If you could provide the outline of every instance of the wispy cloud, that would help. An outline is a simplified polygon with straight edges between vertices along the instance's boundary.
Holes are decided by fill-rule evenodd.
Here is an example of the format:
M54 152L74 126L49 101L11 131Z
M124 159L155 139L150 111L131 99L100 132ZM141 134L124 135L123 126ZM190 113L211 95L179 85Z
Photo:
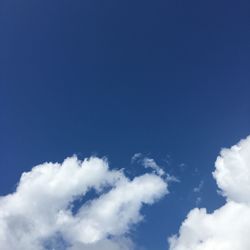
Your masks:
M170 175L164 171L162 166L158 165L154 159L143 155L142 153L135 153L131 159L131 162L134 163L138 163L147 169L149 169L153 170L154 173L160 176L165 178L167 182L179 182L179 180L177 177Z
M145 156L141 153L135 153L131 159L131 162L134 163L136 162L140 164L146 168L149 168L153 170L157 175L161 176L165 175L165 171L159 166L153 158L150 158Z
M198 195L196 198L195 202L196 206L199 206L202 201L201 193L204 185L204 182L205 181L201 180L198 186L194 187L193 192L197 195Z
M196 193L200 193L204 185L204 181L202 180L201 180L198 186L197 186L192 190Z

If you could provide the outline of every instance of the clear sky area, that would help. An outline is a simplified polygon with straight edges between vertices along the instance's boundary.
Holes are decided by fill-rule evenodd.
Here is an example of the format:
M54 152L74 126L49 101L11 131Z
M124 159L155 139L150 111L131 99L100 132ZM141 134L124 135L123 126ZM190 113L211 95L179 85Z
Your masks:
M221 164L217 164L218 175L211 175L215 168L215 162L222 148L229 148L250 135L250 2L242 0L236 1L159 0L153 1L44 0L40 1L22 0L0 0L0 169L0 249L7 250L65 250L107 250L132 250L163 250L170 249L169 237L178 233L183 222L191 209L205 207L208 214L223 206L229 206L226 199L242 203L243 195L231 191L221 179ZM11 249L6 236L1 236L7 225L13 235L27 222L27 229L37 218L26 221L27 217L13 211L5 200L8 194L15 193L21 203L29 200L18 194L25 195L25 181L30 182L28 190L36 190L35 174L23 179L23 184L18 184L23 173L31 171L33 167L47 162L62 163L64 159L75 155L78 159L64 165L75 165L77 176L81 176L80 160L93 156L85 166L101 164L99 174L107 163L110 169L102 176L108 183L104 190L91 191L79 201L66 200L77 210L72 209L72 223L62 230L58 225L50 234L36 234L36 244L27 240L30 248L22 242L19 247ZM125 200L119 208L119 215L111 226L102 219L96 221L103 203L109 199L113 201L124 196ZM76 237L75 220L84 218L83 230L90 219L99 233ZM180 248L189 242L178 240L172 244L171 250L194 250L199 249L232 250L226 247L194 248ZM67 178L52 192L65 193L64 188L74 177L67 171ZM250 250L250 241L238 248L236 239L234 250ZM231 166L228 162L233 151L222 155L226 167ZM14 218L19 217L13 224L1 214L1 210ZM25 211L34 217L33 205L27 202ZM142 192L136 195L141 186L146 188L149 184L148 196ZM247 148L242 157L250 154L250 147L246 141L242 148ZM123 169L122 181L117 181L118 169ZM38 190L49 189L48 180L44 182ZM54 202L40 198L47 208ZM135 187L136 198L127 195ZM151 181L157 183L154 190L149 189ZM245 165L250 167L248 157ZM59 211L58 202L54 211ZM96 182L89 186L96 188ZM14 207L19 207L14 199ZM72 197L81 195L76 192ZM119 224L119 228L112 227Z

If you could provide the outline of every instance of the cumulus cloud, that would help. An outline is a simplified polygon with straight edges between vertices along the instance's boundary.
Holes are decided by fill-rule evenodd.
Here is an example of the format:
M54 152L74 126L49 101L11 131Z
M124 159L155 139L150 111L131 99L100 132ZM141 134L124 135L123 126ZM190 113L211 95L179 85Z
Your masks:
M185 221L183 222L178 235L173 236L169 240L170 246L170 250L209 250L213 249L220 250L250 250L250 240L249 236L250 228L250 136L229 149L223 149L215 164L215 169L213 175L221 192L226 199L225 205L216 210L212 213L208 213L205 208L201 209L195 208L188 215Z
M223 149L220 156L216 159L216 170L212 173L217 182L218 186L222 191L223 195L228 199L237 202L250 203L250 136L246 139L241 141L230 149Z
M69 157L62 164L56 163L46 163L36 166L29 172L23 174L15 192L0 198L0 250L45 250L49 249L58 250L64 249L73 250L129 250L133 249L133 243L130 239L128 234L134 224L144 219L140 211L144 204L152 204L168 193L167 182L154 173L147 173L131 180L126 177L122 171L109 169L107 160L94 157L81 161L74 157ZM90 190L94 190L98 196L81 204L78 208L74 208L74 202L83 200L85 196Z

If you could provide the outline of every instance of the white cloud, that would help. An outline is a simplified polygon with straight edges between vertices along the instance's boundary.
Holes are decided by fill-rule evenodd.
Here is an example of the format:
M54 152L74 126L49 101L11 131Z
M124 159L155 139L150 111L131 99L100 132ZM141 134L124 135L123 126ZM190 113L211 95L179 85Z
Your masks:
M230 149L223 149L220 156L216 159L216 169L213 174L217 182L218 186L222 191L223 195L229 199L238 202L250 202L250 136L245 140L241 141Z
M148 169L152 169L155 174L163 178L164 177L166 182L170 183L171 182L180 182L180 180L176 177L172 175L170 175L164 171L162 167L156 163L156 161L152 158L146 157L141 153L138 153L134 154L131 160L131 163L135 163L136 162L143 166L144 168Z
M132 156L131 161L132 163L136 162L138 160L143 157L143 154L141 153L136 153Z
M198 196L195 201L196 206L199 206L202 201L202 198L199 196Z
M196 193L200 193L204 185L204 181L202 180L201 180L198 186L193 189L194 192Z
M142 163L145 168L150 168L154 170L158 175L163 176L165 173L163 169L156 163L154 159L146 157L145 156L142 160Z
M157 175L161 176L165 175L165 171L159 166L153 158L146 157L141 153L137 153L135 154L134 154L131 160L132 163L137 162L146 168L151 168Z
M170 246L170 250L209 250L213 249L220 250L250 250L250 240L249 236L250 228L250 136L235 146L230 149L223 149L215 164L216 168L213 174L222 193L226 198L226 204L212 213L207 213L206 209L200 209L196 208L191 211L184 222L183 222L178 235L173 236L169 240Z
M94 250L98 249L109 250L133 250L133 244L129 238L128 234L133 224L137 223L143 218L140 211L143 204L152 204L167 193L167 183L161 177L154 174L145 174L130 180L126 177L122 171L110 170L106 160L94 157L81 161L74 157L69 157L62 164L56 163L46 163L36 166L29 172L23 174L18 185L15 193L0 198L0 250L7 250L21 250L43 250L50 249L59 250L63 249L74 250ZM75 214L72 209L73 202L82 198L91 189L95 190L99 196L84 203Z

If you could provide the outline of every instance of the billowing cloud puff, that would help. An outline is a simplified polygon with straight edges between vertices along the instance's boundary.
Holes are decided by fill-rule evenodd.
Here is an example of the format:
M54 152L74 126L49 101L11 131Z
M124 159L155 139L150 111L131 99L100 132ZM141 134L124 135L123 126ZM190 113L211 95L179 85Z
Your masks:
M223 149L221 152L221 156L218 157L216 161L216 169L213 174L217 182L218 186L222 191L224 196L228 199L236 202L249 203L250 201L250 136L245 140L241 141L230 149Z
M69 157L62 164L56 163L46 163L36 166L29 172L23 174L15 192L6 196L0 197L0 250L7 250L59 250L63 249L74 250L124 250L133 249L133 244L127 235L132 225L139 222L142 218L140 211L143 204L152 204L167 193L167 183L159 176L155 174L145 174L131 180L126 177L122 171L110 170L106 160L94 157L81 161L74 157ZM93 189L96 194L95 198L87 199L85 195ZM75 200L79 203L76 207Z
M170 250L248 250L250 249L250 239L249 235L250 231L250 136L229 149L223 149L220 156L217 159L215 165L216 168L213 174L222 193L226 198L226 204L212 213L211 214L207 213L206 209L200 209L196 208L191 211L181 226L179 234L174 236L169 239L170 246Z

